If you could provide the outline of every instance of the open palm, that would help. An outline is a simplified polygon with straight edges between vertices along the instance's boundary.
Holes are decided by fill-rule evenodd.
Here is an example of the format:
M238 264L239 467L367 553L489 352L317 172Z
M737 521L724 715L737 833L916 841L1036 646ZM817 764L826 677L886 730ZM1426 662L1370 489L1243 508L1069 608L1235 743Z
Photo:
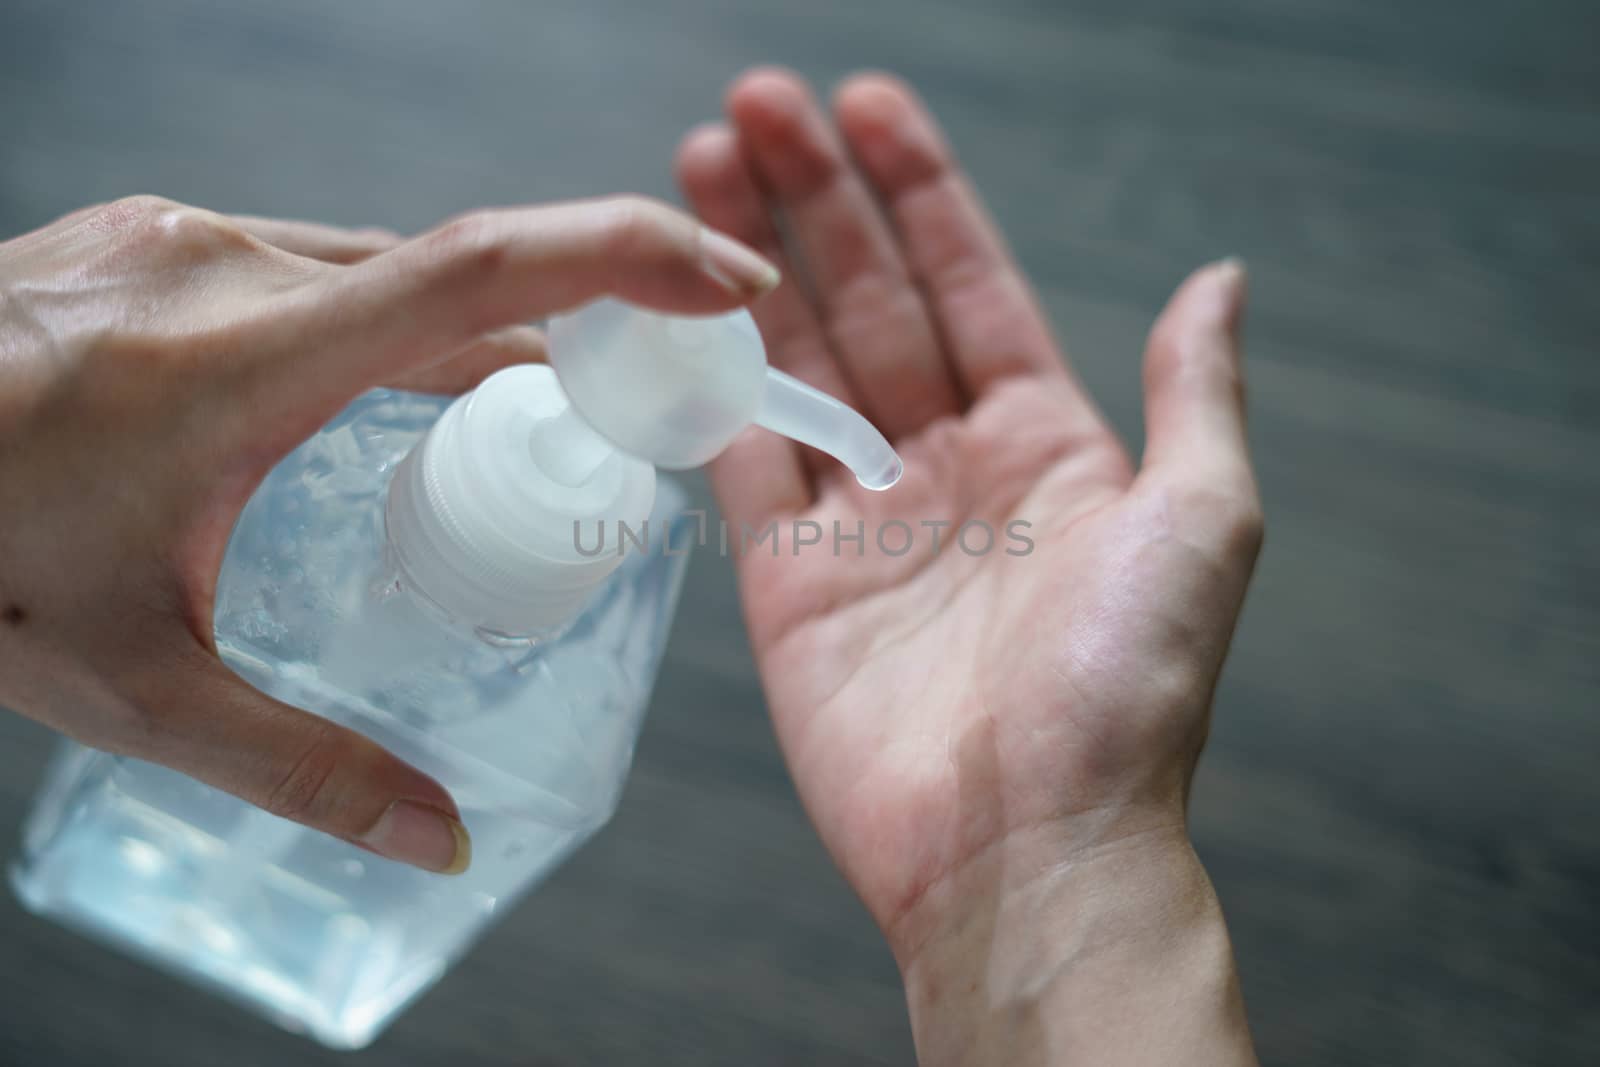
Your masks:
M907 475L890 493L865 492L829 459L757 431L741 439L712 470L729 525L758 531L777 523L779 543L747 544L739 562L744 607L779 737L805 803L831 852L901 954L914 951L922 907L978 859L1026 837L1050 838L1060 856L1149 833L1181 832L1188 782L1205 735L1209 701L1260 540L1259 509L1246 451L1235 337L1244 280L1231 262L1199 270L1178 293L1153 332L1146 364L1148 443L1139 473L1064 363L1028 288L926 112L903 84L882 76L858 76L839 90L830 122L797 77L772 69L745 75L729 93L729 123L693 131L680 150L679 179L697 212L786 266L786 282L754 307L773 363L866 411L902 451Z

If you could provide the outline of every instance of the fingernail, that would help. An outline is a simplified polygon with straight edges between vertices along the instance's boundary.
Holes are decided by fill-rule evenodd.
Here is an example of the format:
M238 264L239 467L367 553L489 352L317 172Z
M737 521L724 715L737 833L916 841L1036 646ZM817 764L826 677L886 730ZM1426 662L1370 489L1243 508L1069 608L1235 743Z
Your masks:
M357 841L381 856L443 874L461 874L471 865L471 837L462 823L439 809L415 801L401 800L392 803L370 830Z
M701 238L701 254L702 264L707 273L725 287L743 296L758 296L774 289L780 281L780 272L764 258L743 244L715 230L703 228Z

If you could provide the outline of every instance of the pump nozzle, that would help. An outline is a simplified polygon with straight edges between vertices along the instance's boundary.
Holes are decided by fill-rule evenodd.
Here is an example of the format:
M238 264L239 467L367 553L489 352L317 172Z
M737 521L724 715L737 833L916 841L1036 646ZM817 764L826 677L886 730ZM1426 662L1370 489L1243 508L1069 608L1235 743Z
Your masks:
M660 314L616 301L596 301L550 322L550 362L579 416L601 435L632 456L675 471L700 466L721 452L751 422L825 452L844 464L868 490L885 490L899 480L902 462L876 428L848 406L766 364L766 348L748 311L695 319Z
M754 423L828 453L850 468L862 486L874 490L888 489L904 470L894 450L869 421L845 404L767 365L765 351L753 319L744 311L704 318L666 316L611 300L600 300L550 322L551 362L570 401L583 420L624 452L670 470L699 466L719 454L746 427Z
M866 418L849 406L775 368L768 368L762 405L754 420L760 426L828 453L849 468L863 487L876 491L886 490L895 484L903 474L903 463L884 437Z

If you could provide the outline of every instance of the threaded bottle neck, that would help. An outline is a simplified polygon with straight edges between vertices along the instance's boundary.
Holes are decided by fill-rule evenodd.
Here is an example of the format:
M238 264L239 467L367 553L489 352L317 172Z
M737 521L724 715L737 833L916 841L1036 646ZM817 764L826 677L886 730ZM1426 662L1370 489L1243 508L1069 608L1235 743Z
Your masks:
M471 625L507 634L536 634L554 629L578 614L622 560L620 554L580 552L580 539L592 545L596 526L626 523L636 527L648 517L654 498L655 468L614 450L576 416L548 366L522 366L501 371L452 405L397 469L386 506L387 534L398 564L417 589L452 616Z

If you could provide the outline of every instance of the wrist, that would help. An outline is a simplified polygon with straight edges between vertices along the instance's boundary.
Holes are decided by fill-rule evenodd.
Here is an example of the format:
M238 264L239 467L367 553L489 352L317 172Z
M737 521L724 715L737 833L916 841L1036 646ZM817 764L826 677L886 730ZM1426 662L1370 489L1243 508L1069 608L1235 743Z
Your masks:
M1221 906L1180 822L1154 824L1069 851L1049 851L1049 830L1037 831L1034 840L1009 840L976 857L920 902L938 910L938 917L906 915L920 936L896 943L920 1059L923 1064L1094 1062L1254 1063Z

